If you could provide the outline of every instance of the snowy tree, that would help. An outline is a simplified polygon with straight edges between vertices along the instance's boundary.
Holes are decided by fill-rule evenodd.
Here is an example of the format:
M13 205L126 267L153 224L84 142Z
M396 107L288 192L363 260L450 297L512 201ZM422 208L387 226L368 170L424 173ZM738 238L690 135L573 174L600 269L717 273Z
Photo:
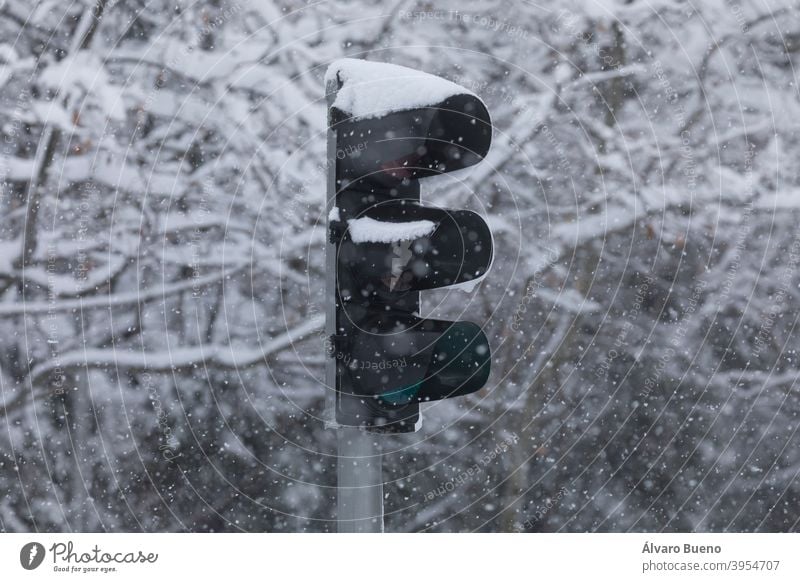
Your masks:
M323 348L325 205L325 69L340 56L396 63L442 76L481 95L493 116L493 146L486 160L464 174L422 183L425 201L480 212L494 229L496 259L488 278L467 296L451 290L424 293L425 316L479 320L492 341L494 370L487 388L466 398L427 405L422 432L385 438L387 529L391 531L785 531L798 529L798 416L796 335L800 252L797 230L800 97L796 76L800 39L796 4L787 0L758 3L619 0L569 0L544 7L528 2L304 2L81 0L72 3L7 1L0 5L0 184L0 407L0 528L6 531L331 531L335 529L334 434L324 428Z

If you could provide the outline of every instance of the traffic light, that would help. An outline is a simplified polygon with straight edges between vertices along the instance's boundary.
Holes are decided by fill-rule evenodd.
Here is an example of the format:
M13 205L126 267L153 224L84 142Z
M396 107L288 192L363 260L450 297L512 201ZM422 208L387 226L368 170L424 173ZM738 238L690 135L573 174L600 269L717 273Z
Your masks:
M474 165L485 157L491 142L491 119L483 102L471 92L444 79L395 65L346 59L333 63L327 74L329 136L328 299L334 309L329 310L329 383L336 386L335 414L338 425L363 427L376 432L410 432L419 427L419 403L475 393L489 377L491 355L488 340L479 326L472 322L425 319L419 316L420 291L459 285L473 285L487 273L493 260L493 239L487 223L476 213L466 210L451 210L420 204L420 180Z

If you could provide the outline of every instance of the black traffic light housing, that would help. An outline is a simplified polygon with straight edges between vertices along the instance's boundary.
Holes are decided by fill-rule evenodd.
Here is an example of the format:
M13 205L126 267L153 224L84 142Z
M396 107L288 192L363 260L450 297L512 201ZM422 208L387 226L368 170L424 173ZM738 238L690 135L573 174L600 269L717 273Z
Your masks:
M335 310L329 347L336 390L335 419L339 425L363 427L376 432L411 432L419 426L419 403L468 394L480 389L488 380L491 355L487 338L479 326L472 323L419 318L420 290L472 284L485 275L492 263L493 241L487 223L475 212L422 206L419 180L475 165L485 157L491 142L491 120L483 101L460 86L444 99L429 105L359 116L336 106L336 92L342 88L342 76L335 74L329 84L329 182L333 187L328 224L333 259L329 264ZM394 71L419 72L388 65ZM395 90L390 82L384 82L386 92ZM431 82L445 82L430 75Z

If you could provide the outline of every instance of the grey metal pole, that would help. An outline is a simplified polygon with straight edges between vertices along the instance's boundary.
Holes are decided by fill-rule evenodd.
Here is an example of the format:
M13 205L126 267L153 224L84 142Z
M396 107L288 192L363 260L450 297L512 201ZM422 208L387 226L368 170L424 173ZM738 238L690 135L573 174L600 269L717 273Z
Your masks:
M338 531L342 533L383 533L383 489L381 437L356 428L340 427L338 433Z
M336 354L326 360L327 416L327 425L337 431L338 450L337 465L337 516L339 532L383 532L383 500L382 451L378 435L371 434L356 428L339 426L336 422L336 392L337 379ZM326 333L329 338L336 334L336 246L329 239L326 245ZM330 213L335 205L337 188L335 175L336 153L336 137L330 127L331 121L329 117L327 144L327 197L326 212ZM333 82L326 88L328 110L336 97L337 83ZM326 223L329 231L329 218Z

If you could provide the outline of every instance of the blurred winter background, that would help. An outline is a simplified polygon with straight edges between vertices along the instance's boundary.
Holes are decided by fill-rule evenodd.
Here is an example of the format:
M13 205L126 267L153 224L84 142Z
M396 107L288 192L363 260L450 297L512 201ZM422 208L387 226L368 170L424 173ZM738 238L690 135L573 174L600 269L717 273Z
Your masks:
M255 0L1 0L0 5L0 406L0 531L334 531L335 434L323 427L323 285L325 113L323 77L329 62L343 56L403 64L454 80L482 96L494 117L494 143L487 161L434 193L437 204L476 209L493 227L497 257L489 277L476 290L425 293L426 312L483 323L495 350L489 386L472 396L427 406L421 433L384 438L387 531L796 531L800 525L800 400L797 388L800 222L800 6L789 0L583 0L418 2Z

